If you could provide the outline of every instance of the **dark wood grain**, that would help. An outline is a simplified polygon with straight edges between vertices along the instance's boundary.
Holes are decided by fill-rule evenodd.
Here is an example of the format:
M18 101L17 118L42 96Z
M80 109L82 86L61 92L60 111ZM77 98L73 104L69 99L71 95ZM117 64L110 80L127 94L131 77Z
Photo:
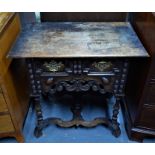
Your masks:
M143 47L141 43L135 34L131 27L129 23L125 22L66 22L46 22L48 23L27 24L23 30L21 34L14 47L9 54L10 57L17 58L29 58L33 57L38 58L40 57L45 58L51 57L52 58L77 58L100 57L147 57L149 56Z
M131 67L131 71L129 73L129 78L126 90L126 106L124 115L126 126L128 133L128 134L131 139L136 139L138 138L142 140L144 137L149 136L155 136L155 98L155 64L155 18L154 14L150 12L151 13L132 13L130 17L131 23L136 32L144 46L150 55L151 57L142 61L141 66L139 62L140 60L134 62Z

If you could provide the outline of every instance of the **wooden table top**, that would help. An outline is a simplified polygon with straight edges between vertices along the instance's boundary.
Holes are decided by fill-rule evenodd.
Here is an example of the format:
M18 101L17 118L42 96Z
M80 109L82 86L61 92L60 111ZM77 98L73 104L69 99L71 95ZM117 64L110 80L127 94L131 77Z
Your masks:
M15 58L57 58L74 58L97 57L147 57L149 56L131 26L128 22L46 22L48 23L43 23L27 24L23 29L19 37L11 51L8 56Z

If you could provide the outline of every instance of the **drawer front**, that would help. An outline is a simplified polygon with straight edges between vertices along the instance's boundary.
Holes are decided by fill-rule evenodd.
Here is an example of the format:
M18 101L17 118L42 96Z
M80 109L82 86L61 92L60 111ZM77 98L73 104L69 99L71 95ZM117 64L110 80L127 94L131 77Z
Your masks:
M110 59L88 59L84 58L86 59L36 59L32 63L30 59L29 62L29 66L28 64L29 69L30 77L32 85L32 94L38 93L49 94L53 94L57 92L65 91L72 92L78 92L80 91L85 92L90 91L99 92L102 94L109 93L113 93L114 91L115 95L117 95L121 96L124 95L124 89L128 66L127 68L128 63L122 60ZM36 64L31 64L34 63Z
M144 127L148 128L153 129L155 130L155 106L144 106L141 112L140 119L138 123L138 126Z
M14 127L12 123L11 119L9 115L2 115L4 116L0 116L0 133L13 132L14 132Z
M14 18L3 33L0 36L0 68L1 74L5 74L6 71L11 61L11 59L6 57L8 53L16 39L20 31L20 23L18 15L17 15L15 16L14 17Z

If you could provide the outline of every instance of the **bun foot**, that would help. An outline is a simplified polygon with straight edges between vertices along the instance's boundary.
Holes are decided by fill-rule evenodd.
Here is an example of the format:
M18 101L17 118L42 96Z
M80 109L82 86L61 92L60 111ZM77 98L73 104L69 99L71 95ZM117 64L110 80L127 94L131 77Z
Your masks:
M34 131L34 134L36 138L38 138L42 136L43 135L42 130L43 129L39 129L37 126Z

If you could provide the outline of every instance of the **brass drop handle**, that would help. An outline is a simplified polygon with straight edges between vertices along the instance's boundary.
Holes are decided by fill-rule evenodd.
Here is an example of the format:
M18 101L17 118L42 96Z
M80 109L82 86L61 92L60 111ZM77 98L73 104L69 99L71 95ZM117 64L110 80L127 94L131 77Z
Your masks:
M46 82L48 85L52 83L53 82L53 78L48 78Z
M104 77L102 77L102 80L104 84L109 84L109 79L108 79Z

